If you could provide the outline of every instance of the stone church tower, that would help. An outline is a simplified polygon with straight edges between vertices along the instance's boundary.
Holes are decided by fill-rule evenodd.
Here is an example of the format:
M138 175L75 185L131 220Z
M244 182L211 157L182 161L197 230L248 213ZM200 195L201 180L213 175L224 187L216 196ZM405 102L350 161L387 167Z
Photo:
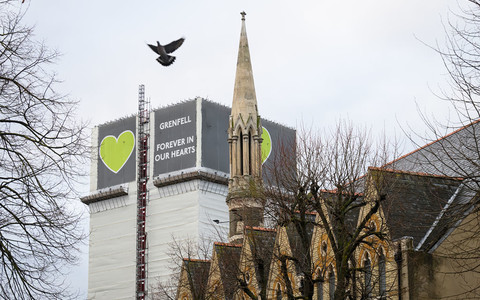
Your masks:
M262 173L261 145L262 141L262 127L258 110L248 43L245 25L245 13L242 11L242 24L238 56L232 108L229 123L228 135L230 168L229 190L226 202L229 209L229 218L230 222L229 235L230 242L242 242L244 226L263 226L264 201L261 197Z

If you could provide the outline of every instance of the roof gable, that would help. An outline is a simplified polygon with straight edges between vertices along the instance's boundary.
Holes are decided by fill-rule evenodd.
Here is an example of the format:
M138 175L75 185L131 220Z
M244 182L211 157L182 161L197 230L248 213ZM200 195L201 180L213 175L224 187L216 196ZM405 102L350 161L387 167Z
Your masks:
M305 240L305 245L303 245L302 238L298 231L297 226L301 226L300 222L293 221L289 223L285 226L290 249L293 257L299 260L295 265L298 271L309 264L310 262L306 261L307 257L305 253L309 252L315 225L316 214L312 213L305 213L306 221L306 226L305 231L306 235Z
M455 178L408 172L371 168L370 171L373 176L381 176L381 187L377 186L376 188L379 195L384 197L381 206L389 231L393 240L408 236L413 238L413 242L415 246L419 244L432 226L440 213L448 202L455 194L461 183L460 178Z
M232 244L215 242L214 245L214 257L216 261L216 267L218 268L220 279L223 289L225 299L232 299L237 287L237 281L236 277L238 274L238 267L242 246L237 244Z
M251 257L247 258L253 265L255 272L255 276L258 282L259 288L266 287L266 282L259 282L264 280L268 280L268 276L270 268L270 263L272 258L276 235L276 231L277 230L257 227L246 227L245 231L244 250L246 246L248 246ZM246 253L242 250L242 254Z
M179 284L179 288L182 287L187 287L192 295L194 294L193 298L198 299L204 298L206 291L208 277L210 266L210 261L207 260L191 259L184 258L183 260L181 280L184 280L184 282Z

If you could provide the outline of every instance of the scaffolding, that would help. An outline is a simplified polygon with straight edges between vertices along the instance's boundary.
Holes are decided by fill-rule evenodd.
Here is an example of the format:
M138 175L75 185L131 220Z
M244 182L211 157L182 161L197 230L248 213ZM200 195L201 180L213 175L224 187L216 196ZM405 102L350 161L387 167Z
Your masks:
M138 169L137 192L137 208L136 263L136 300L142 300L146 299L147 293L147 244L146 221L146 209L148 197L148 191L147 187L148 177L148 161L149 133L150 105L149 101L145 99L145 89L144 85L139 85L138 108L138 124L137 128L138 146Z

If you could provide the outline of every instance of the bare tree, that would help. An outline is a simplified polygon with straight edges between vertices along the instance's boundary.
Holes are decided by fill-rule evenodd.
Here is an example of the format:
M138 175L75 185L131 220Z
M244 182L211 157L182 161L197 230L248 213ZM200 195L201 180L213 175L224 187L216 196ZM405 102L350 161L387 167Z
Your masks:
M370 226L369 220L379 209L381 197L364 197L365 175L369 166L382 166L394 153L383 140L376 145L367 131L356 128L346 122L339 122L335 129L321 136L310 130L303 129L297 136L296 146L287 145L273 158L275 163L269 171L271 175L266 182L266 194L269 212L280 225L285 227L292 250L291 256L283 254L276 258L280 261L285 292L289 299L312 299L315 285L319 282L327 281L330 274L335 274L335 299L346 299L353 296L355 272L359 270L358 265L355 261L355 256L360 247L365 244L369 245L385 239L383 228ZM314 228L320 228L325 231L326 237L325 252L330 252L335 262L327 261L319 268L315 266L310 249ZM295 294L289 273L288 263L295 265L295 271L300 282L300 296ZM365 213L358 222L360 208L364 208ZM315 219L311 212L318 214L319 218ZM377 181L377 189L384 183Z
M246 226L243 246L219 242L213 243L213 252L216 256L216 260L212 260L212 243L209 238L201 237L198 244L190 239L179 240L173 237L168 254L172 262L171 270L174 275L167 281L158 281L153 288L154 299L181 299L181 295L187 295L192 299L202 300L217 299L222 294L228 299L239 299L243 296L250 299L267 299L268 278L272 251L275 238L276 230L261 228L253 228ZM207 285L207 280L210 275L214 280L217 274L222 287L213 284Z
M19 8L19 2L1 0L0 5L0 258L0 298L11 299L65 299L71 296L62 278L66 266L77 261L77 250L83 234L79 224L81 215L73 210L70 204L73 199L77 198L76 189L77 180L85 163L84 156L87 146L84 134L85 125L75 122L76 102L55 92L57 81L55 76L49 69L58 55L33 39L33 29L22 24L23 8Z
M210 267L211 257L211 240L204 237L200 238L198 243L189 238L185 239L180 239L173 237L169 246L168 255L171 260L171 264L170 268L172 275L169 279L165 280L159 279L152 287L153 299L168 299L173 300L179 298L179 291L185 290L190 292L191 299L198 300L206 300L211 299L207 290L207 281ZM181 278L183 274L187 278Z
M412 130L408 134L412 141L420 139L422 144L415 144L420 147L425 143L436 142L430 147L426 147L428 151L421 151L412 159L416 159L417 169L431 173L464 178L466 186L475 191L480 190L480 127L478 123L480 119L480 0L468 0L460 3L461 12L454 15L453 21L449 20L445 27L446 35L446 43L432 48L440 54L448 74L449 88L442 90L436 95L442 100L448 103L452 109L449 119L437 119L430 117L425 113L420 113L428 129L426 134L419 133ZM457 130L456 134L449 134ZM409 167L413 169L412 163Z
M476 0L459 1L460 11L445 23L446 43L430 47L440 54L448 74L449 88L441 90L436 96L450 105L451 114L449 119L436 119L420 113L428 129L426 134L412 133L409 138L427 144L418 150L395 163L395 167L403 170L407 169L430 173L462 178L461 192L452 202L445 206L437 224L450 233L454 228L460 237L453 241L446 239L441 246L435 245L425 249L441 261L448 261L448 268L437 268L435 275L443 280L453 282L458 279L457 289L444 292L438 297L449 298L472 297L477 298L480 294L480 287L477 280L480 275L480 268L478 261L480 248L477 241L480 237L478 229L480 222L478 206L478 195L480 188L480 1Z

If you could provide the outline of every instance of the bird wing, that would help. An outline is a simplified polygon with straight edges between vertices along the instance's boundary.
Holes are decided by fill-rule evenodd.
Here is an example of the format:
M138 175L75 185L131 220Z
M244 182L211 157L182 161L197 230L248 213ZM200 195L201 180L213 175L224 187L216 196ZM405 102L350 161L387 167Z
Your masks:
M168 44L164 46L166 53L171 53L173 52L180 47L183 43L185 39L183 38L181 38Z
M154 52L160 55L159 50L158 52L158 47L150 44L147 44Z

